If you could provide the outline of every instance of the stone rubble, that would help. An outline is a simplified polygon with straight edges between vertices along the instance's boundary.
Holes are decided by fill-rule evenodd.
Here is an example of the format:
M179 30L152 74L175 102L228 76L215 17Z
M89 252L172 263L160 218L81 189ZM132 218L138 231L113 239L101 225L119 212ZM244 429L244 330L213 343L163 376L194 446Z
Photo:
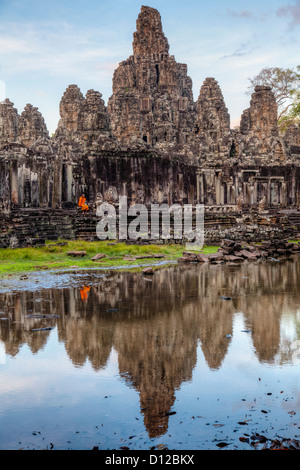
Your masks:
M300 253L300 243L295 243L284 240L263 241L261 244L254 244L250 245L242 243L238 243L233 240L225 239L222 242L216 253L204 255L203 253L188 252L184 251L182 257L177 260L180 263L200 263L223 264L227 262L234 263L242 263L246 261L273 260L276 260L294 255Z

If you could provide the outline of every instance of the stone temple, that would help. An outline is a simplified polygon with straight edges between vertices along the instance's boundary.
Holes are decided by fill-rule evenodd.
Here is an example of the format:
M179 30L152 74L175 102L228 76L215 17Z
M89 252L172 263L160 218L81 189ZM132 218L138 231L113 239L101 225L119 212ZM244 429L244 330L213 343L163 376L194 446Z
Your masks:
M106 105L99 91L89 90L84 96L76 84L68 85L59 105L60 119L55 134L50 137L43 117L36 107L28 103L20 116L9 98L0 103L0 191L1 223L0 246L19 246L41 242L46 239L82 237L88 239L95 237L96 207L104 201L118 205L119 196L126 195L130 204L205 204L206 241L215 242L227 236L257 240L273 237L280 238L296 235L300 232L300 126L290 126L285 135L280 135L277 124L277 106L272 90L265 86L256 86L248 107L242 114L239 128L231 129L229 114L217 79L210 77L206 78L195 101L192 90L192 81L187 72L187 65L176 62L164 33L160 14L157 10L143 5L139 13L133 38L133 54L119 65L113 74L112 95ZM77 206L79 197L84 193L91 210L84 219Z

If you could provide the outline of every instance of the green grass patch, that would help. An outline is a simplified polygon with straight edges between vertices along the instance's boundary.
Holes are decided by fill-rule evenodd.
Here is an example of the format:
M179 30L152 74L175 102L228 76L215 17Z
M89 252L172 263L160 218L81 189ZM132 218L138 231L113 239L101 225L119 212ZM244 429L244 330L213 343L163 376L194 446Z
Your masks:
M125 255L134 257L137 256L160 254L164 255L164 261L172 261L178 259L186 249L184 245L174 244L152 245L127 245L126 243L107 241L96 241L90 242L82 240L67 241L63 240L59 240L56 242L50 241L41 247L34 247L10 249L0 249L0 277L5 277L6 275L32 271L69 268L72 266L78 266L79 268L124 267L129 267L141 263L153 264L159 259L151 258L139 259L135 261L124 260ZM86 256L82 257L72 257L68 256L68 251L86 251ZM219 247L213 246L206 246L200 251L207 254L216 252ZM107 256L99 262L94 262L90 259L98 253L103 253ZM62 243L65 245L58 245Z

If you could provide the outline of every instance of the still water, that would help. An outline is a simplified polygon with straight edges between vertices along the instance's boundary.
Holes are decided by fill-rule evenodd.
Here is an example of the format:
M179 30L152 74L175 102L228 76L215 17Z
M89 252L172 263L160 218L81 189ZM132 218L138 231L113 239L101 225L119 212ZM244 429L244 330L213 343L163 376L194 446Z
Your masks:
M296 258L288 261L244 264L240 266L176 265L159 269L153 276L119 271L56 274L42 273L29 274L27 278L0 281L0 449L110 449L128 448L138 450L164 447L178 450L217 449L220 442L227 443L226 449L252 449L247 440L254 433L262 434L268 438L300 438L300 412L300 260Z

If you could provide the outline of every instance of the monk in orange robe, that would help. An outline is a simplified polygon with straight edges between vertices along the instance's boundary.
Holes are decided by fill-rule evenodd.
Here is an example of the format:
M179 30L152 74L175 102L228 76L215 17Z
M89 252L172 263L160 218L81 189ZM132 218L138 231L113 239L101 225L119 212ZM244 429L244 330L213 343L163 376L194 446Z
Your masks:
M86 199L84 195L82 195L79 200L78 206L81 207L82 211L86 212L89 210L89 206L86 203Z

